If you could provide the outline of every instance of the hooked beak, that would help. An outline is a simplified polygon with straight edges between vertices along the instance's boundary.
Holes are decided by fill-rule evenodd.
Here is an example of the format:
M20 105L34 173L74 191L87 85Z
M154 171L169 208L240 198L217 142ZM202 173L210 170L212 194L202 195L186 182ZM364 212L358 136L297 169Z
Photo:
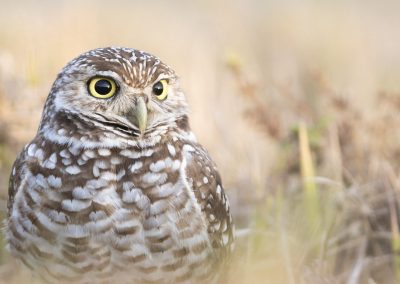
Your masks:
M131 111L129 115L129 120L133 123L139 128L141 134L142 136L145 132L147 125L147 107L145 101L143 97L138 97L135 103L134 107Z

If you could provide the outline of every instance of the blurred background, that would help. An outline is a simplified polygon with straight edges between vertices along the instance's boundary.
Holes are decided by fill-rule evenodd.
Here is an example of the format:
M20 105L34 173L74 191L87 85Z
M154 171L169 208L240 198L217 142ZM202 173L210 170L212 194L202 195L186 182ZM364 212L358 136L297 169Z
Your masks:
M237 241L231 270L227 272L230 283L397 283L400 275L398 212L400 137L400 2L393 0L381 1L251 0L155 1L137 1L19 0L1 0L0 28L0 218L5 218L8 180L12 164L18 152L36 133L43 105L53 81L60 70L69 60L89 49L107 46L123 46L141 49L158 56L178 72L190 105L192 127L200 141L209 151L219 167L231 205L237 229ZM0 273L4 282L17 281L9 274L14 264L4 248L4 241L0 241Z

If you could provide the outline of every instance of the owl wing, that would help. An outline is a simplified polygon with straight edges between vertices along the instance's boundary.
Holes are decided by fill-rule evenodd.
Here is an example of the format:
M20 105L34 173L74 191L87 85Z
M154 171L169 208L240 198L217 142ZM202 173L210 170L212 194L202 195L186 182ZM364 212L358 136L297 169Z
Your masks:
M192 189L206 219L208 232L212 246L218 253L218 257L225 257L231 250L233 246L233 231L234 229L230 212L229 203L222 186L221 178L214 163L205 149L200 144L188 144L183 147L184 154L187 162L186 169L187 180Z
M10 216L12 209L13 204L14 202L14 198L21 184L22 179L23 175L22 173L25 156L25 151L22 151L19 155L15 161L13 165L12 170L10 177L8 191L8 202L7 206L8 212L8 216Z

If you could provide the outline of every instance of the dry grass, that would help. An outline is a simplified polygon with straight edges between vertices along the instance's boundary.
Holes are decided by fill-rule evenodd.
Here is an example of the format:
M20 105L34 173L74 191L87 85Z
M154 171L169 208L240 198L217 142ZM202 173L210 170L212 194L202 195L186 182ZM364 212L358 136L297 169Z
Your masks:
M209 150L219 166L231 201L238 232L237 248L231 273L232 283L394 283L400 272L398 252L400 248L398 213L400 136L400 44L398 4L395 0L382 3L370 1L340 1L321 3L313 1L229 1L117 1L110 3L103 1L42 1L40 7L36 2L3 0L0 16L0 75L0 199L5 201L9 170L16 153L34 135L40 116L42 106L55 75L68 60L85 50L100 46L117 45L140 48L158 55L179 72L192 110L191 124L199 139ZM0 262L4 267L11 266L4 250L0 249Z
M399 118L398 108L393 102L397 95L376 94L376 117L372 119L350 101L338 95L319 74L307 74L313 91L307 94L313 97L313 102L322 108L323 112L312 109L306 97L297 99L292 92L281 91L285 96L287 109L293 117L294 122L286 123L284 117L272 113L276 107L274 101L260 102L254 87L244 79L239 67L231 62L230 67L237 78L238 88L252 102L246 111L268 138L277 142L279 154L279 165L273 172L269 187L273 191L261 198L261 203L253 203L256 212L251 221L251 230L238 254L245 253L237 258L237 265L248 270L234 275L234 279L240 279L238 283L261 283L267 274L272 283L397 283L398 263L397 255L399 238L398 225L398 203L399 197L397 155L398 148L392 144L392 140L383 141L382 131ZM388 122L384 117L391 117Z

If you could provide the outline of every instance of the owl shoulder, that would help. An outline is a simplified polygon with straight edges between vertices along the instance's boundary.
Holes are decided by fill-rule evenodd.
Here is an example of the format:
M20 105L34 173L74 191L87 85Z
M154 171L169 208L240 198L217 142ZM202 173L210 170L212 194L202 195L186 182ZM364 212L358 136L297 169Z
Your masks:
M182 150L187 163L186 170L187 180L199 204L207 222L207 228L214 248L229 248L233 243L233 224L228 200L223 188L221 177L215 164L206 150L199 144L194 142L183 145Z

